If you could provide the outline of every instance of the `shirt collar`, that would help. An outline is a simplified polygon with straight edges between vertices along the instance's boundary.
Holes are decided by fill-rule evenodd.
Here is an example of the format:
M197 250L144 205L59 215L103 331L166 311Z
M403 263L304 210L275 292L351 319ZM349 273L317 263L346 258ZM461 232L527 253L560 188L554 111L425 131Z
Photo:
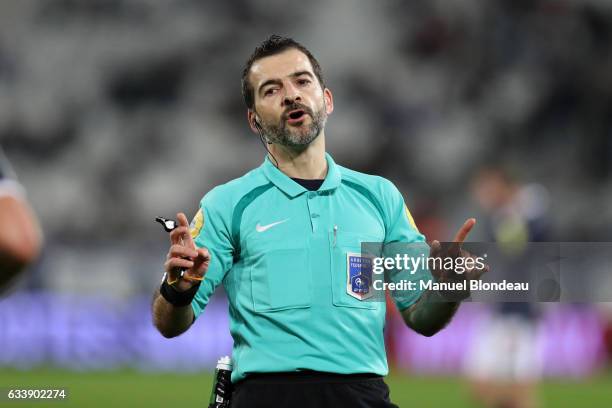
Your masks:
M268 155L267 154L262 167L265 175L274 185L292 198L297 196L307 191L309 191L281 171L273 164ZM341 173L333 159L328 153L325 153L326 160L328 168L326 178L318 191L332 190L338 187L341 181Z

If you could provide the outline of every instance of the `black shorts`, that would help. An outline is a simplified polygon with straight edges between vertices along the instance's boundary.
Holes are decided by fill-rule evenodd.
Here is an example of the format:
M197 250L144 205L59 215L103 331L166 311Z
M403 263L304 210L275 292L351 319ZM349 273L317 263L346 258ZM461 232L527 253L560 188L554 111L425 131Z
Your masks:
M389 389L381 376L366 374L343 375L310 371L287 373L253 374L234 385L231 407L236 408L326 408L340 408L344 407L357 408L398 408L389 400Z

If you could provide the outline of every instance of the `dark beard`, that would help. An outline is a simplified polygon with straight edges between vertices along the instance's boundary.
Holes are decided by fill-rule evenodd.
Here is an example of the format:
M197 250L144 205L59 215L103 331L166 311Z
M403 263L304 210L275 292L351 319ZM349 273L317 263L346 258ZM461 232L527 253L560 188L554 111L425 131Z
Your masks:
M285 114L278 124L270 124L262 123L263 132L271 143L276 143L280 145L296 148L305 147L309 145L319 136L325 125L327 117L324 106L319 110L315 112L308 108L300 104L294 104L286 109L287 112L297 109L302 109L307 114L311 116L311 123L307 126L305 130L293 128L288 128Z

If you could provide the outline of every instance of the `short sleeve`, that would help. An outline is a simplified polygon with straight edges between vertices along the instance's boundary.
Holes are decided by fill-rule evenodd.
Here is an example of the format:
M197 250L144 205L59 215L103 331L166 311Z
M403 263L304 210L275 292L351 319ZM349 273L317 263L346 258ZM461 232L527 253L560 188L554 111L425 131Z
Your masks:
M234 249L231 237L228 218L221 209L223 205L214 201L213 190L202 199L199 209L193 219L191 225L191 233L197 248L206 247L211 255L210 265L197 293L191 304L196 319L200 315L208 303L211 296L232 266Z
M406 255L415 260L421 259L420 266L412 270L390 270L386 278L391 282L398 282L403 281L414 282L414 290L391 291L391 295L397 307L401 311L409 307L417 301L424 291L419 282L431 280L431 274L424 259L429 255L429 248L424 235L420 233L400 192L392 183L388 182L386 195L388 216L389 223L386 228L384 257L393 257Z

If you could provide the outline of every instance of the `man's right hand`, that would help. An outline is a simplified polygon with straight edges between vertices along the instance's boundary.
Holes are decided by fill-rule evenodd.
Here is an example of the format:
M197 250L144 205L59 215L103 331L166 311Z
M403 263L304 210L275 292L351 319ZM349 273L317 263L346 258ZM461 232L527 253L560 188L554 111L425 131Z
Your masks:
M164 265L167 276L167 280L177 291L186 291L203 279L209 266L211 258L207 248L197 248L192 239L187 218L182 212L177 214L178 227L170 232L170 237L171 245ZM184 277L180 277L181 269L185 269Z

